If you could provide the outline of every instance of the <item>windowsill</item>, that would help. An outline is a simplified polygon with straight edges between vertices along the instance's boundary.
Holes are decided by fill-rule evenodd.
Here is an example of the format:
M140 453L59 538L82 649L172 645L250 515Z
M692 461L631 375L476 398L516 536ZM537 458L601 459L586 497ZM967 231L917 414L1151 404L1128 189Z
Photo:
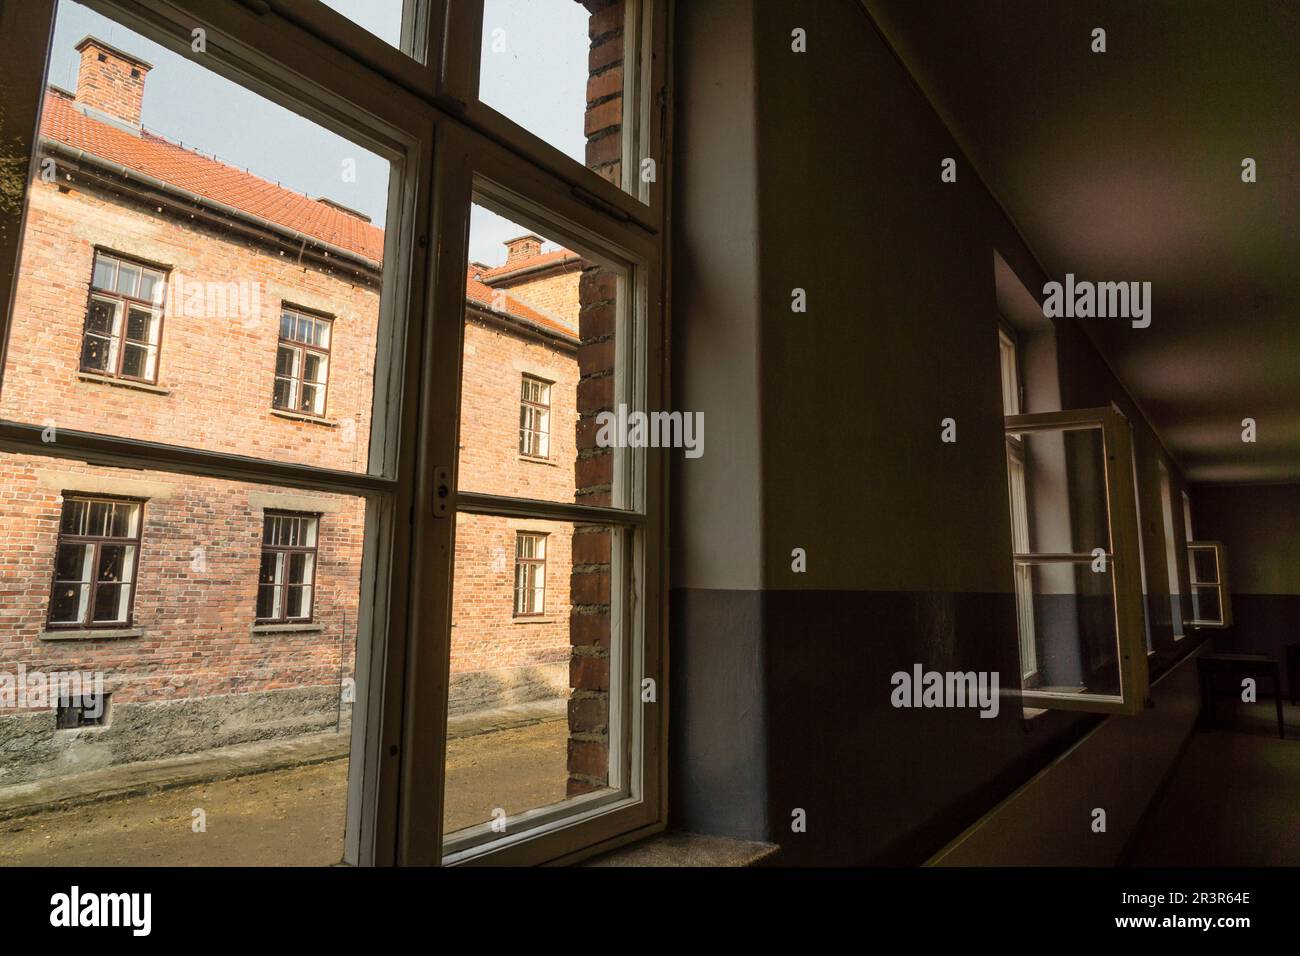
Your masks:
M45 629L39 635L40 640L53 641L94 640L138 638L144 635L144 628L95 628L73 629Z
M171 389L152 384L128 379L124 379L83 371L78 371L77 378L84 382L128 388L164 396L171 394Z
M533 624L546 624L558 622L559 618L555 616L533 616L529 617L516 617L512 618L512 624L520 625Z
M327 427L337 427L338 422L334 420L308 414L295 412L282 409L272 408L269 413L274 416L296 421L300 421Z
M326 629L322 623L304 622L302 623L277 623L255 624L251 627L251 634L264 634L285 632L302 633L322 632Z
M523 455L518 455L518 460L525 462L553 467L558 467L558 462L552 459Z
M665 832L600 855L579 864L580 866L663 867L747 867L765 864L780 851L776 844L684 832Z

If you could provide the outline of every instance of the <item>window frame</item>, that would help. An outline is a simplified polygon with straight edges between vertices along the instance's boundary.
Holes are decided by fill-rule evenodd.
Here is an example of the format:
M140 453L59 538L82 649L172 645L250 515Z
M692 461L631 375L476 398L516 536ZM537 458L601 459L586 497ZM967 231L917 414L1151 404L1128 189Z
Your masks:
M1186 545L1188 553L1189 587L1193 617L1185 622L1188 626L1200 628L1217 629L1224 629L1232 626L1231 604L1225 550L1222 541L1194 540L1189 539ZM1220 611L1220 620L1200 619L1196 612L1199 603L1196 596L1197 589L1212 587L1216 590ZM1208 551L1215 556L1215 581L1199 581L1196 576L1196 564L1194 555L1195 551Z
M654 30L642 31L640 71L651 78L637 104L625 89L626 110L635 110L659 166L649 206L527 134L475 121L462 101L467 56L477 57L480 38L473 1L430 0L426 64L419 64L314 0L278 0L258 5L229 0L80 0L85 6L247 88L355 141L392 162L377 345L368 471L355 473L61 428L58 443L43 443L37 422L0 421L0 450L107 465L359 496L367 505L355 666L359 695L353 713L344 863L355 865L436 865L459 862L564 863L661 831L666 824L666 521L667 471L652 453L633 511L518 501L498 503L459 494L455 481L468 210L475 171L485 172L644 265L629 296L647 338L635 381L647 408L666 402L666 211L672 184L665 143L671 126L668 2L645 6ZM629 581L627 608L610 609L628 653L617 666L653 676L659 687L656 707L635 709L609 731L642 743L642 760L624 771L638 796L510 836L468 859L444 859L442 813L451 611L450 585L456 508L606 524L617 535L620 573ZM38 129L56 0L0 5L0 52L13 67L13 120L20 137L30 123L28 168L20 203L0 211L0 248L7 260L0 272L0 343L7 343L23 228L39 150ZM190 49L196 27L206 30L206 49L200 59Z
M82 330L78 362L79 373L151 385L157 385L160 371L166 308L166 291L170 285L170 267L128 255L105 246L95 245L93 249L85 319ZM122 263L161 273L162 290L161 301L155 302L111 290L104 290L96 287L94 278L101 256L114 260L114 276L118 274ZM144 343L146 348L152 347L154 351L153 375L149 376L136 376L125 374L122 370L126 349L126 326L132 306L149 311L156 326L156 343ZM86 339L90 334L89 325L90 311L96 299L115 302L113 330L108 336L113 369L100 369L86 366L84 360Z
M319 562L320 539L323 516L321 512L301 512L277 509L264 509L258 572L258 598L262 588L267 586L261 580L261 560L268 553L285 554L283 566L286 577L285 583L269 585L281 589L281 610L287 610L287 590L292 584L288 579L289 555L299 553L311 554L311 575L308 584L310 599L309 613L305 616L291 617L286 613L273 617L261 617L256 614L257 600L255 600L255 621L256 625L307 624L315 623L316 603L316 578ZM266 528L268 520L286 517L300 519L308 519L314 522L313 544L309 546L295 546L267 545L266 540Z
M332 364L334 340L336 329L335 316L282 301L280 311L280 324L277 334L276 354L272 393L272 410L279 412L310 417L317 420L326 420L328 411L329 381ZM276 385L283 377L278 373L279 364L278 357L281 349L287 349L297 354L299 363L299 375L288 377L295 385L291 394L300 401L305 377L306 354L311 353L325 357L325 378L319 385L321 392L319 412L276 404ZM325 322L329 327L328 344L323 347L293 339L286 339L283 334L283 321L286 313L298 315L316 322Z
M541 168L569 183L575 197L626 222L635 222L656 233L664 230L667 207L666 143L669 120L669 98L666 47L670 28L668 0L624 0L624 61L622 170L623 184L616 185L479 99L479 87L485 0L456 0L447 4L446 52L439 84L439 99L463 115L468 126L530 158ZM655 159L657 181L653 184L641 183L637 171L643 158ZM626 187L636 182L635 193Z
M95 493L74 492L61 492L60 509L45 627L50 630L65 630L69 631L131 629L134 625L134 606L138 582L143 535L146 499ZM130 584L125 617L120 620L97 622L93 620L95 598L98 588L97 570L101 548L104 543L128 546L133 549ZM88 589L85 612L81 614L77 622L53 621L54 592L58 584L58 554L65 543L93 545L91 560L91 577L85 585ZM64 510L70 501L83 501L88 505L95 502L135 505L138 509L135 536L130 538L94 535L72 535L64 533L62 526Z
M550 422L552 413L551 396L554 383L538 376L525 372L521 374L521 395L520 399L521 417L518 454L524 458L536 461L550 461ZM538 384L543 389L546 399L545 404L531 401L524 393L524 388L529 382ZM544 429L526 427L522 420L526 413L531 411L541 415L545 425ZM534 445L544 445L546 452L527 451L525 447L525 434L531 436ZM539 436L543 441L537 442Z
M517 530L516 535L514 596L512 616L514 620L526 620L546 617L546 578L549 553L549 532ZM520 582L520 570L527 567L540 567L542 584L540 588L526 583L521 589ZM520 610L520 595L539 590L541 595L539 610ZM542 557L526 557L520 553L525 539L531 539L540 544L542 549Z
M1113 580L1117 666L1120 682L1118 699L1111 695L1054 693L1022 687L1020 693L1024 708L1057 709L1135 715L1145 708L1149 685L1148 660L1143 629L1137 536L1138 532L1132 475L1132 443L1127 421L1112 407L1103 407L1016 415L1004 417L1004 430L1008 438L1014 433L1099 429L1102 436L1110 547L1107 557ZM1050 556L1091 561L1092 553ZM1033 553L1012 554L1013 568L1016 560L1044 556Z

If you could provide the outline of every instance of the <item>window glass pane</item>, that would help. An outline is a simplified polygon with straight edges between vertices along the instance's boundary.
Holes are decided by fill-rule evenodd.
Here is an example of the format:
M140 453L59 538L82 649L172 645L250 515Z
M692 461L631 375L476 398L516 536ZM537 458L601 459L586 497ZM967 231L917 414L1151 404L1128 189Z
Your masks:
M478 204L472 208L462 371L459 485L462 490L544 500L624 506L623 491L615 488L615 474L625 459L625 449L600 445L617 445L618 429L600 430L598 415L616 411L624 378L617 364L620 313L627 284L619 270L596 262Z
M81 535L86 533L86 524L88 509L88 502L76 499L68 499L63 502L60 531L64 534Z
M140 273L139 267L132 264L123 262L119 264L115 289L119 293L129 296L136 296L138 292L138 284Z
M370 461L372 422L388 420L388 407L373 407L378 346L402 339L380 328L385 229L388 218L391 160L207 69L207 54L178 54L75 2L59 0L47 83L40 136L58 165L56 182L34 179L30 189L0 401L0 418L36 425L55 419L63 429L354 472L378 470L384 463ZM297 390L278 381L281 305L286 302L336 317L337 328L306 319L307 340L330 344L332 360L318 367L324 390L311 398L310 411L331 414L326 423L308 423L271 414L272 404L294 409ZM114 302L74 294L75 282L158 302L156 316L138 307L114 317ZM142 379L166 392L114 387L75 374L78 369ZM183 199L173 202L142 193L147 177L160 178ZM111 258L95 255L96 244L118 250L124 259L115 275ZM126 257L167 266L164 273ZM78 154L75 167L57 157ZM386 375L381 394L395 393ZM52 284L71 292L51 297ZM195 203L213 215L195 215Z
M105 338L91 335L87 335L84 340L81 357L81 367L88 370L103 371L109 369L111 362L111 341Z
M1193 611L1194 620L1211 623L1222 623L1223 617L1218 588L1213 586L1196 586L1192 588L1195 605Z
M1188 548L1192 559L1193 582L1203 582L1218 583L1219 579L1218 574L1216 553L1214 548L1195 548Z
M114 289L116 262L112 258L96 254L92 283L95 288L110 290Z
M1110 545L1104 446L1101 430L1096 427L1075 430L1026 432L1022 435L1029 551L1040 554L1088 554L1098 547L1110 553Z
M92 622L97 623L125 622L125 605L128 594L125 585L110 583L101 583L95 587L95 599Z
M108 335L112 334L114 330L114 321L116 312L115 303L99 299L92 299L90 305L85 326L86 331Z
M88 735L55 728L54 705L0 709L0 777L6 788L39 783L52 806L25 817L0 821L0 853L10 865L329 865L342 859L358 619L365 616L361 583L362 548L367 534L364 500L353 496L183 475L144 468L115 468L48 456L0 454L0 487L24 491L0 496L0 557L7 596L0 604L0 673L53 669L112 695L105 722ZM315 631L279 633L255 629L257 614L274 615L276 598L259 585L265 563L260 543L267 504L306 497L325 515L317 530L322 559L300 569L329 598L315 602L313 589L301 587L291 599L311 614ZM220 761L237 753L253 758L254 775L232 780L210 778L172 790L81 803L74 814L56 807L58 796L91 782L159 768L158 761ZM143 517L141 545L103 543L92 567L89 544L57 544L59 529L75 525L86 511L63 490L91 486L123 495L149 495L143 507L114 501L111 525L120 529L127 513ZM139 638L53 641L41 637L53 624L121 626L129 619ZM285 768L275 753L296 740L308 745L323 762ZM87 580L94 571L100 579L92 601L79 583L52 582L56 576ZM189 824L194 807L206 809L208 832L196 835ZM313 519L306 519L304 540L312 541Z
M60 544L56 560L55 575L56 582L89 582L91 556L93 555L93 544Z
M1017 567L1024 569L1032 596L1034 655L1037 678L1028 682L1027 688L1040 692L1099 695L1118 698L1120 694L1120 676L1113 579L1109 563L1106 571L1094 571L1088 562L1054 562L1030 564L1017 561Z
M421 62L425 61L423 37L414 36L409 27L406 32L409 38L403 43L403 14L414 23L422 24L427 21L427 0L322 0L324 5L334 10L391 46L400 49L409 56Z
M139 298L152 302L158 301L161 297L162 290L161 283L161 274L149 270L143 270L140 280Z
M480 99L530 132L617 185L623 186L624 3L620 0L581 2L573 0L485 0L480 68Z
M625 533L602 526L463 514L457 516L445 818L445 832L452 841L494 838L491 822L504 816L508 832L538 823L517 818L526 811L560 806L568 799L617 787L610 768L617 765L609 731L611 701L619 701L623 688L611 680L610 656L623 598L619 559ZM537 609L545 587L544 615L517 617L515 608Z
M54 587L51 602L50 621L54 623L77 623L84 619L88 585L57 582Z

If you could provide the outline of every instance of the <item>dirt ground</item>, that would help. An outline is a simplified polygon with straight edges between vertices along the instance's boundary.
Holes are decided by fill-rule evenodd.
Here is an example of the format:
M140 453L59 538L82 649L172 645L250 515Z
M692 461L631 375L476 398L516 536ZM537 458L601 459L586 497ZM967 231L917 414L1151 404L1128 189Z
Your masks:
M335 761L173 789L146 795L0 821L0 865L58 866L63 865L138 866L331 865L342 857L348 760ZM447 833L491 818L493 808L503 807L509 815L562 800L565 790L567 721L553 720L522 727L450 740L447 763ZM192 826L194 809L204 810L206 831L195 833Z

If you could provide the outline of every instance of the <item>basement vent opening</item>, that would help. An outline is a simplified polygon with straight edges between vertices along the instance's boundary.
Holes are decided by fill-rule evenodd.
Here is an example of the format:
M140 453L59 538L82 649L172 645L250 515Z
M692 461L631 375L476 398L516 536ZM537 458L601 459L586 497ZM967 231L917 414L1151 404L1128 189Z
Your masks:
M68 697L60 699L57 707L56 728L61 730L92 726L107 726L111 694L106 693L101 696Z

